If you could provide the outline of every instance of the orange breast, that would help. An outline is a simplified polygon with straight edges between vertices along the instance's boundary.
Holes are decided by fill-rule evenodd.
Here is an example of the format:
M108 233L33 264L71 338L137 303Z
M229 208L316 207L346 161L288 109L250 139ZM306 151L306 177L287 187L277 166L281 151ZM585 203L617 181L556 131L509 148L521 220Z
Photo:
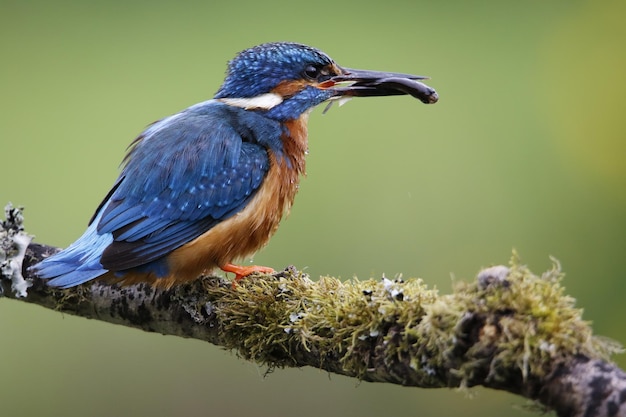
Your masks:
M238 259L251 255L265 245L276 230L283 215L289 211L298 188L299 180L305 169L305 157L307 149L307 132L306 128L307 114L299 119L285 123L290 134L283 136L284 157L278 157L270 152L270 169L257 193L243 210L218 224L202 235L172 252L167 258L170 269L170 275L164 278L157 278L140 274L129 274L124 277L123 284L129 284L148 281L157 286L168 288L175 284L193 280L203 273Z

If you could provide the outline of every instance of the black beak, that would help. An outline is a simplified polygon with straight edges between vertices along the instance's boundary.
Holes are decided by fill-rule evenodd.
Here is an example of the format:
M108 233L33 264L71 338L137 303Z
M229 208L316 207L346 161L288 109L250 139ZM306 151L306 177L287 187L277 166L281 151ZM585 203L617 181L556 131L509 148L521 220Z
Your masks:
M392 73L364 70L346 68L342 68L343 72L331 78L331 81L337 84L331 88L340 96L350 96L363 97L380 96L403 95L410 95L427 104L431 104L438 101L438 96L435 90L417 80L427 79L429 77L399 73Z

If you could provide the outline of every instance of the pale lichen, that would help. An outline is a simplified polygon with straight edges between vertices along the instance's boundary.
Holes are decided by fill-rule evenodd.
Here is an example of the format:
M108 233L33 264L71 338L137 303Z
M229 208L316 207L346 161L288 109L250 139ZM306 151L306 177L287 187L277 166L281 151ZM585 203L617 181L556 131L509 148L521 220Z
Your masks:
M22 274L22 270L23 260L28 246L32 240L32 236L24 232L23 225L23 207L14 207L10 202L4 207L5 215L5 220L0 222L0 274L7 279L12 281L11 289L17 297L27 297L27 289L32 285L31 281L24 278Z

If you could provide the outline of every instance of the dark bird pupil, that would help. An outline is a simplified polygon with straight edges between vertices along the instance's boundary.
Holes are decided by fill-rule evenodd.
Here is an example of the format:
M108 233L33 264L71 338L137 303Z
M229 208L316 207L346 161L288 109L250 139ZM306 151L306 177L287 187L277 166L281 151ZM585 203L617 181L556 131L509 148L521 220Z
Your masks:
M308 78L313 79L317 78L319 75L319 69L312 65L310 65L306 67L304 71L304 75Z

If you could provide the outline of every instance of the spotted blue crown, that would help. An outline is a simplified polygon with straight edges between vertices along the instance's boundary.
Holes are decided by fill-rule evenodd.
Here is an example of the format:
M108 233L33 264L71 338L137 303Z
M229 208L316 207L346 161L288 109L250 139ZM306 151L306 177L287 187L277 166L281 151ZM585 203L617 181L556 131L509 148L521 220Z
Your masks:
M305 77L304 71L311 66L320 68L333 63L332 59L324 53L314 48L302 44L287 42L274 42L253 47L239 53L234 59L229 62L226 77L222 85L216 94L214 98L240 98L253 97L269 92L281 83L290 80L298 80Z

